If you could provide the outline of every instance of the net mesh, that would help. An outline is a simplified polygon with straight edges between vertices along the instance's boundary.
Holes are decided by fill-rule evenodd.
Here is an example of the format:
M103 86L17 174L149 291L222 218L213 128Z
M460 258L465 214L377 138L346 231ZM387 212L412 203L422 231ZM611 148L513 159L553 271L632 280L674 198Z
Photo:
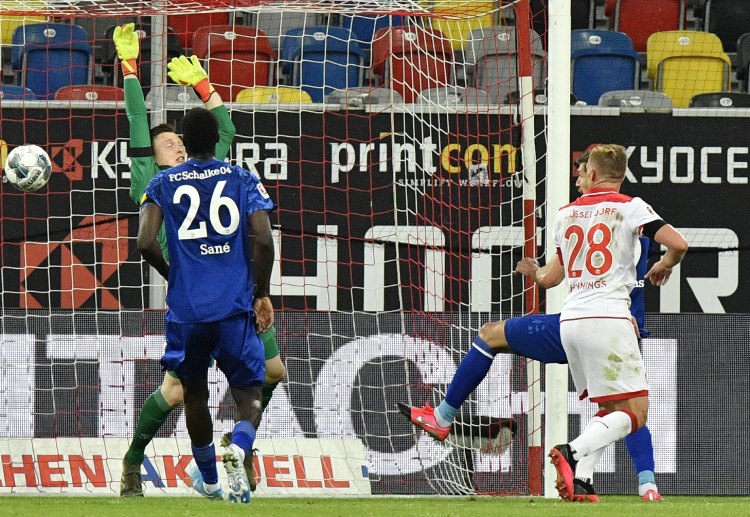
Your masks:
M413 428L396 410L396 403L437 404L482 323L536 310L535 293L512 273L516 262L542 242L537 224L535 165L533 111L522 103L543 82L546 71L543 37L528 30L513 30L520 5L482 2L443 2L432 5L408 2L297 2L244 4L215 2L72 2L3 3L0 14L6 22L16 15L23 35L11 45L24 89L19 96L6 89L1 107L3 152L25 142L44 146L54 163L49 186L35 193L23 193L4 181L1 195L3 380L0 395L6 402L0 436L35 438L131 437L143 400L162 383L158 362L163 344L163 285L142 263L136 249L137 208L129 197L128 122L111 30L115 25L156 11L167 14L168 31L157 19L136 18L141 35L140 77L151 125L165 121L179 126L186 109L201 103L189 89L167 82L164 67L169 58L191 51L198 55L228 107L236 132L229 159L259 175L279 207L273 217L277 259L272 282L279 343L288 373L264 417L260 438L360 438L365 446L373 492L415 494L528 494L541 465L528 453L541 424L527 416L538 403L539 380L527 376L525 361L503 356L462 411L448 441L441 446ZM26 48L34 19L22 16L52 16L42 29L81 26L86 37L72 36L60 45L43 44L44 58L38 61ZM212 371L210 403L217 429L231 425L234 409L222 374ZM59 49L91 58L62 64L66 86L51 85L49 55ZM157 436L187 437L182 410L176 410ZM208 17L216 24L206 30L194 16ZM27 393L13 388L16 381L32 389ZM514 441L500 430L516 428ZM72 80L78 70L86 79Z

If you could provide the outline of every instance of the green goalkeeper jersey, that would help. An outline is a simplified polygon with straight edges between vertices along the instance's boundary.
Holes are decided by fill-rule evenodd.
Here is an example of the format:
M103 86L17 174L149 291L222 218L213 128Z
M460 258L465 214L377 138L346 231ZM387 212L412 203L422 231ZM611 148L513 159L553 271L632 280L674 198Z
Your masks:
M130 197L139 206L147 186L156 173L169 167L159 165L155 163L151 142L148 115L142 89L138 80L125 80L124 85L126 109L130 127L130 136L129 153L131 161L131 176ZM217 117L220 137L215 149L215 155L217 159L224 160L228 155L236 130L225 106L221 105L210 110ZM167 240L163 224L158 235L158 240L164 256L168 262Z

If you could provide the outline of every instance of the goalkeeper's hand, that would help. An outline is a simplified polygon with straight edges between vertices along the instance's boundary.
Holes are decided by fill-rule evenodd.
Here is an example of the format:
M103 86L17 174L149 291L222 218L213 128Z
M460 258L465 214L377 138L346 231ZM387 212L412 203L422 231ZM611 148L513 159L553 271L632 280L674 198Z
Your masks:
M208 101L211 95L215 91L208 79L208 77L199 60L194 54L189 59L185 56L175 57L168 64L168 76L176 83L193 87L196 92L204 103Z
M139 55L139 41L138 36L134 29L135 27L134 23L128 23L124 25L116 27L114 31L113 39L119 60L120 58L123 75L137 75L137 70L136 61Z

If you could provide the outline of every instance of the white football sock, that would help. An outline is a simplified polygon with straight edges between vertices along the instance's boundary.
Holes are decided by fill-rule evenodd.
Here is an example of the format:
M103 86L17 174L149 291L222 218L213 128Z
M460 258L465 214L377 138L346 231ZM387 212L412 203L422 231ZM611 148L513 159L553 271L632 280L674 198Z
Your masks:
M570 447L576 452L575 457L580 460L581 458L607 446L628 435L632 429L632 422L630 417L627 413L620 411L615 411L602 417L598 417L579 437L569 443Z
M644 495L650 490L658 491L657 485L654 483L648 482L646 483L640 484L638 489L639 495L640 496L642 497Z
M595 468L600 459L607 447L603 447L585 456L580 457L576 466L575 473L575 478L583 480L593 484L593 479Z
M206 492L206 493L210 494L215 492L221 489L221 484L217 482L218 483L205 483L204 481L204 485Z

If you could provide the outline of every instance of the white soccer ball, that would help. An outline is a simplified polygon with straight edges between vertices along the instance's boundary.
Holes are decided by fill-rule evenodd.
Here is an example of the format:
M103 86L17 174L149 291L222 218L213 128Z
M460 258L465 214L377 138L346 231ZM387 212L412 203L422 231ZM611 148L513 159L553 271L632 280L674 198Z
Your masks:
M8 154L4 167L5 175L9 183L21 190L27 192L36 191L48 183L52 170L51 160L45 150L36 145L23 145L15 148Z

